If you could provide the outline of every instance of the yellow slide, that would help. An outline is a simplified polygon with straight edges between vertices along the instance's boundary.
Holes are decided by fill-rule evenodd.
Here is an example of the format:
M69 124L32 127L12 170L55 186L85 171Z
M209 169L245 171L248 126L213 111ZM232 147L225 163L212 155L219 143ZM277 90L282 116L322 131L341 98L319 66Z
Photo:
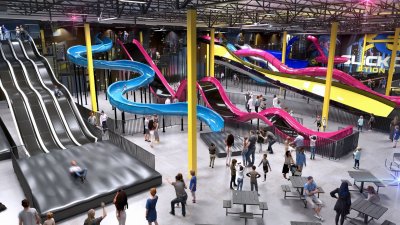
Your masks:
M333 81L331 91L331 100L352 108L368 113L372 113L377 116L386 117L395 109L395 104L385 99L378 96L374 96L364 91L343 85ZM222 45L215 45L215 56L219 57L245 65L264 75L265 77L274 81L278 81L283 84L294 88L301 91L301 90L323 97L325 92L325 81L317 78L302 78L295 75L290 75L272 72L244 61L238 57L233 55Z

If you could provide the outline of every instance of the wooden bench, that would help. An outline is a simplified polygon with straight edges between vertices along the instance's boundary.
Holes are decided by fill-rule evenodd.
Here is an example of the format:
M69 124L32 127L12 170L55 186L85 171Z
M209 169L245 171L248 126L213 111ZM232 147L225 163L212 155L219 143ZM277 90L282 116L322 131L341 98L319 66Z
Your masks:
M281 185L281 188L284 193L284 198L285 200L288 196L287 195L288 192L291 192L291 189L289 185Z
M386 220L380 225L396 225L396 224L390 221Z
M375 186L376 184L377 189L377 193L379 193L379 188L382 187L386 187L386 185L381 182L374 182Z
M254 219L254 217L253 213L248 213L242 212L239 214L240 218L244 218L245 220L245 225L247 224L247 219Z
M229 214L228 209L231 209L232 208L232 204L231 200L223 200L223 208L227 209L226 210L226 215L228 215Z
M262 219L264 215L264 211L269 209L268 208L268 207L266 202L260 202L259 207L259 208L262 212Z

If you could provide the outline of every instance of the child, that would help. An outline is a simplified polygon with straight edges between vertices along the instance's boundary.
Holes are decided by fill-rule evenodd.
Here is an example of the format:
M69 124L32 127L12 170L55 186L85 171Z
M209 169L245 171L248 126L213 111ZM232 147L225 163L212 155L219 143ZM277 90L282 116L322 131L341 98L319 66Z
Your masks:
M230 165L231 175L230 185L230 189L234 189L233 187L237 187L236 180L236 174L237 170L236 165L237 165L237 161L236 159L232 159L232 161ZM233 183L233 186L232 185Z
M52 212L48 212L47 214L47 218L43 224L44 225L55 225L55 221L53 217L53 213Z
M364 126L364 121L363 116L360 116L357 122L358 131L361 132L362 132L363 124Z
M310 135L310 153L311 151L310 159L313 160L315 159L315 155L316 145L317 137L316 135L312 135L311 137Z
M353 153L353 157L355 161L354 166L353 168L355 169L359 169L359 162L361 155L361 147L357 147L355 152Z
M291 141L290 142L290 137L288 136L284 142L285 150L285 152L289 150L289 145Z
M216 148L214 143L211 143L210 147L209 148L210 162L209 167L210 167L214 168L214 164L216 156Z
M240 165L239 168L238 172L237 173L237 190L242 191L243 184L244 174L243 175L244 171L244 167Z
M258 192L258 186L257 179L261 177L261 176L256 170L256 166L253 165L252 167L252 171L251 171L245 175L251 178L250 179L251 191L253 191L255 189L256 192Z
M272 171L268 160L267 158L267 154L265 154L264 153L263 158L260 163L259 165L260 167L262 163L263 167L264 175L264 179L263 182L267 181L266 180L266 176L269 171Z
M395 128L393 135L393 141L394 143L393 148L396 148L397 147L397 143L400 137L400 130L398 125L396 125Z
M189 186L190 192L191 190L193 200L191 201L194 203L196 203L196 195L195 195L197 184L197 179L195 175L195 171L193 170L191 170L190 173L192 177L191 178Z

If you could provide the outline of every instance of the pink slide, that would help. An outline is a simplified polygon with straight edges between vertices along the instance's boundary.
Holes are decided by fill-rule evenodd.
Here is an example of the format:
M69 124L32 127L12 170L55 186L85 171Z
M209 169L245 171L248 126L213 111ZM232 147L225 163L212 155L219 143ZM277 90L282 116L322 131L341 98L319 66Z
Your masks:
M206 81L212 83L218 90L224 102L233 113L239 117L235 118L243 122L248 121L254 119L259 119L263 121L270 126L273 126L273 124L266 116L278 116L284 119L290 127L291 127L299 133L305 136L306 138L312 135L316 135L318 137L336 140L347 136L351 134L353 130L351 126L345 128L341 130L333 132L319 132L309 129L305 127L292 117L290 114L283 110L278 108L270 108L262 111L258 113L254 112L250 113L242 111L233 104L229 99L223 87L219 81L215 78L209 77L205 77L200 81ZM185 91L187 83L186 80L181 81L180 85L178 89L175 93L155 64L142 46L137 40L133 40L133 42L139 49L149 64L154 70L159 78L171 94L171 96L175 97L181 100L185 97ZM197 87L207 107L212 108L201 87L197 82ZM117 40L120 45L125 52L131 60L133 60L121 41Z
M283 64L271 54L265 51L258 49L242 49L234 52L235 55L240 56L254 56L262 58L270 63L280 71L280 72L293 75L297 75L319 77L326 77L327 68L323 67L311 67L299 69L290 68ZM333 78L347 85L352 86L375 95L376 95L394 102L398 105L400 105L400 98L396 96L386 96L380 93L373 91L358 80L350 75L340 70L334 69L333 72Z
M317 38L314 36L309 35L308 37L307 35L307 40L311 41L317 49L318 53L319 51L319 56L318 56L315 58L317 62L326 64L328 63L328 59L324 52L323 51L319 43ZM341 64L347 62L349 59L345 57L337 56L335 56L334 59L334 64Z

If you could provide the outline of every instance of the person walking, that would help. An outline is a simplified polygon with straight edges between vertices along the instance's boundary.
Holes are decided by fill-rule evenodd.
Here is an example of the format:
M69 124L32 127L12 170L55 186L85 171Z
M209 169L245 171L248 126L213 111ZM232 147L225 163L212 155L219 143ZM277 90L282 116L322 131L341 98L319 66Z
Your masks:
M258 184L257 179L261 177L261 176L256 170L256 166L253 165L252 167L252 171L251 171L245 175L248 177L250 177L250 181L251 191L255 190L258 194Z
M263 130L261 129L259 129L256 134L257 134L257 142L259 145L259 153L262 153L262 147L265 141L265 134Z
M104 134L108 129L107 122L108 117L106 113L102 110L101 112L100 119L100 123L102 127L103 131Z
M243 184L244 174L244 167L240 165L239 164L239 168L237 172L237 190L242 191Z
M277 95L274 95L273 98L272 104L274 108L280 108L278 96L277 98Z
M390 131L389 138L393 143L393 138L395 127L399 125L399 120L398 116L395 116L391 122L390 125Z
M171 209L170 213L171 215L175 215L175 204L180 203L181 203L182 207L182 216L185 217L186 215L186 211L185 206L186 208L186 202L188 197L186 192L185 189L187 189L187 188L183 180L183 177L181 173L178 173L175 178L175 182L169 182L171 181L167 180L172 186L174 186L176 194L176 198L171 201Z
M193 170L190 171L191 177L191 179L189 185L189 190L191 191L192 197L192 202L195 203L196 203L196 198L197 182L197 178L195 174L195 171Z
M299 151L297 155L296 153L296 161L297 171L302 172L303 166L306 166L306 157L303 146Z
M252 130L251 129L250 133L248 149L246 156L247 162L247 166L251 167L250 166L254 165L255 159L256 144L257 140L256 132ZM251 155L251 159L250 157Z
M354 167L352 168L356 169L359 169L361 154L361 147L357 147L355 152L353 153L354 163Z
M148 124L149 136L150 147L152 148L154 147L155 137L154 135L155 131L155 124L153 119L150 119Z
M48 212L46 215L46 219L44 223L42 224L45 225L54 225L56 224L54 218L54 214L52 212Z
M319 132L322 125L320 114L319 116L318 114L314 122L315 124L316 122L317 128L318 133Z
M290 172L289 171L290 166L294 164L294 161L290 151L286 151L284 157L284 164L282 170L283 177L286 179L288 179L286 174Z
M96 126L96 117L94 113L94 112L91 111L89 115L88 121L89 123L90 124L94 126Z
M242 162L243 166L247 166L248 160L247 162L247 158L246 156L248 152L248 148L249 144L248 137L244 137L243 143L242 156Z
M254 107L254 97L255 96L251 95L249 100L247 102L247 107L249 114L251 112L253 107Z
M237 171L236 164L237 166L237 161L236 159L232 159L232 162L230 166L231 176L230 185L230 189L235 189L232 187L237 187L236 180L236 175Z
M393 134L393 141L394 145L393 143L393 148L396 148L397 146L398 140L399 142L400 134L400 130L398 125L396 126L395 127Z
M264 178L263 182L267 181L266 180L266 176L269 171L272 171L272 168L271 170L270 164L267 158L267 154L265 154L264 153L263 158L259 164L258 166L259 168L262 164L263 166Z
M101 203L102 211L102 216L96 218L95 215L95 211L94 209L90 209L87 214L89 214L88 215L84 222L84 225L100 225L101 221L107 216L107 213L105 209L105 203L103 202Z
M126 221L126 214L125 210L128 209L128 205L127 196L126 192L123 190L118 190L114 198L113 203L115 205L116 209L116 216L118 223L118 225L125 225Z
M261 101L260 96L256 96L256 98L254 102L255 113L256 111L258 114L258 110L260 106Z
M230 165L232 151L231 147L232 148L234 144L234 136L232 134L228 134L228 135L225 141L226 147L226 155L227 153L226 160L226 166L229 167Z
M334 209L336 211L335 224L339 225L339 218L340 220L340 225L343 225L346 217L350 212L351 206L351 196L349 191L348 184L347 182L342 182L340 188L336 188L336 189L330 192L330 196L337 199Z
M362 131L364 124L364 120L363 116L360 116L357 122L357 128L359 132L363 132Z
M149 116L145 116L144 125L144 137L146 142L151 142L150 139L150 135L148 127L150 119L150 117Z
M375 123L375 119L374 114L370 114L370 117L368 122L369 130L371 131L373 128Z
M16 38L20 38L21 31L19 26L16 26L15 30L16 36Z
M268 145L267 150L270 154L274 154L273 153L272 145L276 143L277 139L277 138L272 132L268 131L266 131L266 137L268 141Z
M249 111L248 104L247 104L251 97L251 93L248 91L244 94L245 96L245 106L247 111Z
M304 186L304 195L308 205L309 207L314 209L315 215L313 216L322 221L324 221L324 220L320 213L323 205L322 201L314 194L317 194L318 192L317 185L314 181L312 176L309 176L305 185Z
M33 225L40 224L40 217L36 209L30 207L30 203L27 199L23 199L21 204L22 204L23 209L19 214L18 216L19 220L19 225Z
M326 130L327 124L326 118L324 117L322 118L322 122L323 132L327 131Z
M317 137L316 135L312 135L309 137L310 141L310 158L311 160L315 160L316 145Z
M156 195L157 191L156 188L151 188L150 191L150 198L147 199L146 204L146 215L145 215L147 222L148 220L148 225L152 225L153 222L156 225L158 225L157 218L157 214L156 207L158 200L158 196Z
M155 143L159 143L160 141L158 130L159 128L159 120L158 115L154 115L153 117L154 123L154 137Z
M216 148L214 143L211 143L209 148L209 152L210 160L209 167L214 168L214 164L216 156Z

